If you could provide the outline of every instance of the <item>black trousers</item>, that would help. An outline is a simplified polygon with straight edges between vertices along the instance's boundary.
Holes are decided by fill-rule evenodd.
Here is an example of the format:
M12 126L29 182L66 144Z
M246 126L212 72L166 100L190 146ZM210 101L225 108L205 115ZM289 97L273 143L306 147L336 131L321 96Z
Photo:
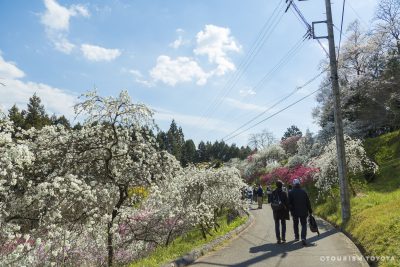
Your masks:
M277 240L285 240L286 232L286 220L282 219L284 220L279 219L275 219L275 231ZM283 232L280 232L280 225L281 223L282 231Z
M304 240L306 239L307 231L307 216L300 216L302 217L293 216L293 223L295 238L298 239L299 239L299 220L301 224L301 239Z

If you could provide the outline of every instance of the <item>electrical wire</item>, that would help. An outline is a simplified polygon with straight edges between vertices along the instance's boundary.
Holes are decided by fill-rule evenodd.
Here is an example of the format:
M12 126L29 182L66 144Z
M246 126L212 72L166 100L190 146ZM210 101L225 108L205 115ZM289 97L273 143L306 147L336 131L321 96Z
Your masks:
M234 135L234 134L242 129L259 118L278 105L283 102L290 97L300 90L304 88L310 84L318 78L323 74L325 73L326 69L322 71L302 85L298 87L297 87L287 95L286 95L271 106L266 109L248 121L232 132L222 138L222 140L229 140L246 131L254 127L253 125L252 127L245 129L247 130L242 131L238 134Z
M238 82L261 49L283 17L284 13L279 16L279 11L282 5L283 0L278 3L272 14L264 25L262 29L259 33L249 52L239 65L238 71L233 74L225 85L219 96L214 99L206 109L202 116L203 120L208 121L210 115L218 109L220 105L224 100L225 96L228 95Z
M274 74L278 71L284 66L289 63L300 50L303 46L304 44L304 40L302 37L278 62L272 69L268 71L256 85L251 88L252 90L256 92L259 88L263 86L269 81L273 74ZM230 120L231 118L230 122L238 118L238 116L233 117L232 119L232 114L227 114L231 116ZM225 115L224 119L226 119L228 115ZM247 114L243 114L243 115L247 115L250 113L245 113ZM211 129L208 133L212 132L212 130Z
M346 0L343 0L342 12L341 19L340 33L339 40L338 51L337 56L337 60L339 60L341 45L343 29L343 25L344 19L345 10Z
M306 30L305 38L309 38L313 37L312 29L311 24L307 21L305 17L297 6L294 2L291 2L289 6L289 8L292 7L292 12L299 21L301 24L305 26ZM328 57L329 57L329 53L328 52L319 39L316 39L318 43Z
M284 111L295 105L300 102L311 96L320 90L322 89L320 88L310 93L296 101L285 107L281 109L273 114L262 120L253 125L238 133L226 139L223 139L225 142L230 140L238 136L251 129L268 120L274 117Z

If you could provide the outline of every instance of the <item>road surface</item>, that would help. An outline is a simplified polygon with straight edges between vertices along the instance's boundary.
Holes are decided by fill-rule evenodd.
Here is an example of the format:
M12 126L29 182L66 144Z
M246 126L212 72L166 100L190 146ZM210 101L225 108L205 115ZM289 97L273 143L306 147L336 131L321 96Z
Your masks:
M250 205L250 212L254 215L255 219L252 225L237 237L228 243L223 247L200 258L190 266L199 267L222 266L245 267L250 266L254 267L258 266L289 267L323 267L327 266L344 267L365 267L369 266L362 257L360 252L353 242L342 233L339 232L327 223L321 220L317 220L320 231L320 237L315 233L311 233L308 228L307 235L307 242L310 244L304 248L300 242L294 242L293 225L293 220L287 221L287 229L286 244L276 244L276 240L272 215L272 211L269 205L264 204L262 209L257 209L256 205Z

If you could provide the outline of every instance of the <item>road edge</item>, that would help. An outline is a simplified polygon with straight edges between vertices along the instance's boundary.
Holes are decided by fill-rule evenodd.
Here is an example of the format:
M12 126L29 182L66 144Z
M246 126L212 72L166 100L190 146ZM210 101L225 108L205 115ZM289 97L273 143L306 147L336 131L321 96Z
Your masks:
M250 212L246 211L248 218L246 222L224 235L197 249L195 249L185 255L166 264L162 265L162 267L180 267L187 266L193 263L200 257L204 255L220 245L224 242L227 241L240 234L244 231L251 226L254 221L254 216Z
M362 266L371 267L377 267L377 265L367 261L366 258L366 251L364 247L358 242L356 242L355 238L347 231L341 226L336 224L321 216L314 214L313 215L314 217L322 221L323 221L339 232L340 232L350 240L355 246L363 257L363 261L361 262Z

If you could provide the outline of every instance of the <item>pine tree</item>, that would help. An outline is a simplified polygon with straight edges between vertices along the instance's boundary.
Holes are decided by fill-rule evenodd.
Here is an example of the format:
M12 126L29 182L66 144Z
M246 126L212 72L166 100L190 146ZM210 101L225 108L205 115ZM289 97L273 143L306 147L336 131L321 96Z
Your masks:
M69 120L63 115L62 115L58 117L55 122L55 125L59 124L63 125L66 129L70 129L71 127Z
M177 160L181 161L182 155L182 150L185 140L184 142L184 137L183 133L182 128L177 126L175 120L172 120L170 127L167 133L167 151L171 154L175 156Z
M19 111L18 107L14 104L9 111L8 114L9 119L14 123L14 127L16 128L21 127L19 128L24 128L25 122L25 120L22 112Z
M26 116L25 123L25 129L29 129L32 127L37 128L35 129L40 129L45 126L51 124L51 121L45 111L44 107L41 103L41 99L35 93L29 100Z
M78 123L74 125L73 130L81 130L82 129L82 125L78 122Z
M198 163L207 161L206 148L205 142L201 141L198 146L198 148L196 152L196 162Z
M295 136L300 136L301 138L302 134L302 133L298 127L294 125L293 125L288 128L287 129L282 138L281 139L282 141L287 139L287 138Z
M159 149L162 150L167 150L168 146L168 141L167 134L165 132L161 131L157 134L157 138L156 139L159 146Z
M189 163L193 163L195 162L196 154L196 147L193 141L193 140L190 139L185 142L185 143L182 150L182 155L181 162L184 167L186 167Z

